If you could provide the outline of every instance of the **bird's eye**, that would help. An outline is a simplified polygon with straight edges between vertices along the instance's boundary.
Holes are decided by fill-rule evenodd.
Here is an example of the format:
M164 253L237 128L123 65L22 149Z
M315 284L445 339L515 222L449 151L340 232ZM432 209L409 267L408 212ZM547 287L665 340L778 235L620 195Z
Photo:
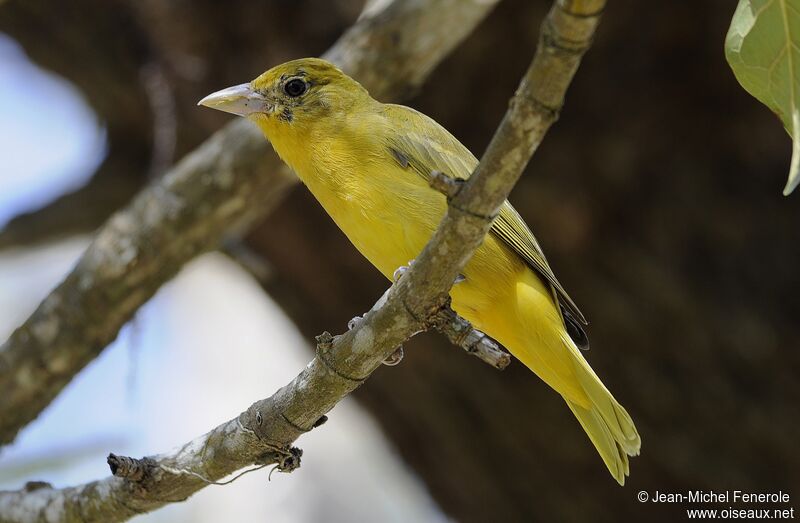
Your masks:
M284 91L288 96L292 97L296 97L300 96L306 92L308 88L306 82L299 78L295 78L288 81L284 86Z

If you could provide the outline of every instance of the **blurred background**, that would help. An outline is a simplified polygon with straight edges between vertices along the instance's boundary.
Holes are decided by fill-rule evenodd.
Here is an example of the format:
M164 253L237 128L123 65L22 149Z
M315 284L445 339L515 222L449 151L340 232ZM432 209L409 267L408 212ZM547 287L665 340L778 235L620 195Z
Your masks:
M290 475L255 472L226 487L209 487L185 503L142 517L140 521L240 521L266 513L275 521L616 521L635 518L669 522L683 516L683 505L639 504L636 492L734 489L800 495L800 323L799 195L781 197L790 159L790 141L777 118L740 88L724 60L723 43L735 2L649 2L615 0L607 7L596 39L568 92L565 109L510 198L539 238L559 278L591 321L589 361L635 420L643 439L642 456L632 461L629 482L621 489L612 479L562 400L518 363L500 374L428 333L409 342L400 366L380 369L356 394L333 411L329 424L298 441L306 453L302 468ZM210 91L247 80L287 59L321 54L359 16L362 1L77 0L56 6L42 0L0 2L0 337L8 336L67 271L107 216L227 121L227 115L194 107ZM368 309L388 284L349 244L304 188L300 187L245 240L249 249L268 263L269 275L259 280L219 253L192 262L144 308L116 341L0 457L0 488L17 488L31 478L61 486L105 476L107 452L140 455L164 451L205 431L287 382L313 355L308 341L323 330L343 331L349 318ZM504 0L407 103L433 117L481 155L535 49L539 25L549 1ZM210 408L195 412L199 396Z

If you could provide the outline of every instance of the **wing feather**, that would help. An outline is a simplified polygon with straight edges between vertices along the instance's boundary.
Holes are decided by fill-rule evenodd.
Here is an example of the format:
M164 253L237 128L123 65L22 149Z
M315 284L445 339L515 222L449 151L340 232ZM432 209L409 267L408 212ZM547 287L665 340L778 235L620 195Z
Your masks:
M413 109L399 105L385 104L386 116L391 118L393 128L387 150L399 164L427 180L432 171L440 171L449 176L466 180L479 163L472 153L447 131L432 119ZM539 244L528 227L515 209L506 201L503 205L490 231L516 253L551 285L555 296L567 316L573 316L586 325L586 319L553 273ZM571 335L577 330L576 336L585 338L585 334L577 323L565 317L565 322Z

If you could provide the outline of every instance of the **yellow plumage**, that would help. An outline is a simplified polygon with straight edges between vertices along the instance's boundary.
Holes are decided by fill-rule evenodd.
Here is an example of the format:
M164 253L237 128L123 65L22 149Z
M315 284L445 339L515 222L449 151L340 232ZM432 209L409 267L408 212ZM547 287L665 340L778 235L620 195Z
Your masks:
M257 123L282 159L290 165L349 239L387 278L419 254L446 211L445 197L428 186L427 178L434 169L459 178L467 178L478 163L475 157L438 123L411 108L375 102L360 85L327 62L317 59L301 59L273 68L249 84L246 109L227 90L200 103L244 115ZM453 310L493 337L563 397L620 485L628 473L628 456L639 453L640 438L630 417L593 372L569 334L582 340L582 315L553 274L535 238L514 209L506 202L490 233L463 271L464 281L456 284L451 292Z

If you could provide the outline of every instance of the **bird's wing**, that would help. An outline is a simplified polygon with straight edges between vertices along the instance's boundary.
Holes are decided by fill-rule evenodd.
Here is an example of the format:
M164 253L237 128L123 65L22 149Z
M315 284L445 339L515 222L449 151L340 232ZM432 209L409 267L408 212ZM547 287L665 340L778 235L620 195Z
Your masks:
M385 104L386 116L392 121L392 131L387 145L388 151L401 165L428 180L432 171L439 171L449 176L461 179L467 179L478 164L474 155L444 128L424 114L404 106ZM559 302L567 312L564 319L570 333L579 346L586 336L574 318L586 325L586 319L554 275L538 242L516 210L506 201L501 208L498 216L492 225L490 232L500 239L523 259L552 286Z

